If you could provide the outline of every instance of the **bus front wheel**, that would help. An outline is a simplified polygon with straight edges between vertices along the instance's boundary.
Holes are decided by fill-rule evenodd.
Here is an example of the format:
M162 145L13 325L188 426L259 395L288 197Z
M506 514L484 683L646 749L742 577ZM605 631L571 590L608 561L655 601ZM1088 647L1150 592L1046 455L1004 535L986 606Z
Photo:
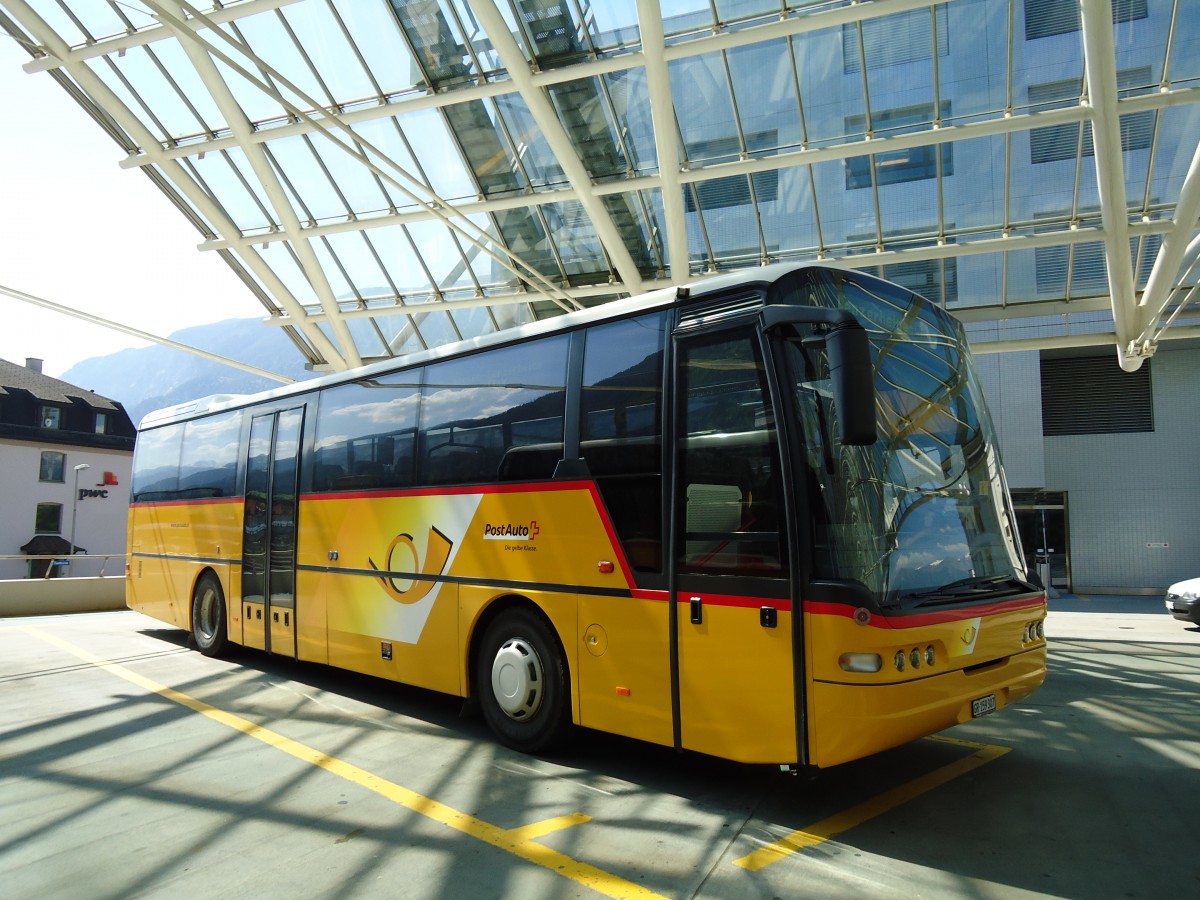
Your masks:
M220 655L226 647L227 639L226 609L224 596L218 579L210 572L203 575L198 581L193 595L192 610L192 631L198 649L206 656L215 657Z
M556 635L539 616L527 609L512 609L502 614L487 627L480 645L476 668L476 691L485 719L504 744L524 753L538 753L553 750L565 742L572 728L569 698L569 682L566 665Z

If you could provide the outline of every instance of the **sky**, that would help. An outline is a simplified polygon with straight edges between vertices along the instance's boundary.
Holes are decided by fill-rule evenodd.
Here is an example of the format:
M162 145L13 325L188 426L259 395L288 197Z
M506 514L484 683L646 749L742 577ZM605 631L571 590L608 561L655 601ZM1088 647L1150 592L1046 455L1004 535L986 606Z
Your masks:
M198 251L201 235L141 171L120 169L123 152L46 73L26 74L20 66L30 57L6 35L0 36L0 97L4 100L0 129L0 285L164 337L183 327L238 317L265 317L265 310L216 253ZM22 365L29 356L43 359L43 372L58 378L77 361L148 343L128 335L44 309L0 293L0 358Z

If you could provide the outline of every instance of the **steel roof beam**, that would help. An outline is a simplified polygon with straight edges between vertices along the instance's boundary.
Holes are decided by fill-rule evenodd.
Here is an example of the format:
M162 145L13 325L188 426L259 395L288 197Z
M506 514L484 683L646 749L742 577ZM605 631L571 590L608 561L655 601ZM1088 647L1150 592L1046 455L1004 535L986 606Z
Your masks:
M836 268L853 268L985 254L1024 251L1039 247L1101 241L1102 229L1085 227L1059 231L899 249L849 255L825 260L821 264ZM1032 301L974 306L955 306L952 311L963 322L992 321L997 310L1003 310L1011 318L1052 315L1073 312L1089 312L1110 308L1111 302L1106 295L1067 301ZM530 291L459 299L416 300L405 306L384 306L341 310L340 315L347 319L399 315L437 309L448 310L527 303L536 298ZM618 285L592 285L565 290L575 299L596 298L626 292ZM1130 225L1130 235L1137 236L1162 233L1165 223L1148 222ZM643 290L647 292L676 286L678 282L669 278L643 282ZM269 325L291 325L295 321L287 315L266 320ZM324 314L319 311L306 311L307 319L322 322ZM390 298L363 298L368 303Z
M1137 309L1137 326L1140 330L1136 340L1153 346L1159 320L1171 302L1174 284L1184 273L1181 269L1196 242L1193 238L1200 215L1200 143L1198 143L1180 191L1170 229L1165 234Z
M1038 351L1042 350L1113 346L1119 339L1115 332L1100 332L1089 334L1078 334L992 341L970 341L971 351L977 355L1007 352ZM1175 327L1163 335L1163 339L1200 339L1200 326Z
M68 49L63 56L51 55L32 60L22 65L25 71L31 73L51 70L62 66L69 62L84 62L114 53L122 55L129 50L176 37L171 29L161 23L140 30L96 41L92 43ZM226 24L264 12L268 12L296 3L300 0L246 0L241 3L226 7L217 7L205 14L201 22L203 27Z
M616 225L604 203L592 190L592 179L545 90L533 84L532 69L492 0L474 0L471 8L525 102L530 113L585 210L601 243L624 285L633 293L640 292L642 277Z
M737 175L746 175L899 150L1086 121L1091 112L1083 107L1062 108L957 125L944 125L940 128L788 152L765 157L691 168L673 175L672 179L682 185L705 182ZM579 197L575 188L538 191L520 196L454 203L454 209L464 215L492 212L537 204L558 203ZM413 209L386 215L319 225L306 230L311 235L334 234L417 222L436 218L435 213L425 209ZM642 176L592 185L588 191L595 196L653 190L665 190L663 174ZM261 244L285 239L277 234L245 235L234 243ZM202 250L217 250L231 245L226 239L201 243ZM1190 102L1200 102L1200 88L1184 89ZM1171 95L1179 92L1155 95L1163 105L1173 105ZM1134 98L1121 101L1122 105L1133 102ZM1142 102L1136 112L1148 107Z
M679 163L678 129L667 61L661 51L666 45L661 9L657 0L636 0L643 51L650 47L652 52L644 53L645 66L664 214L668 263L672 279L679 281L686 279L690 274L689 251Z
M466 227L453 220L459 216L454 205L442 199L431 186L406 171L380 149L352 131L334 107L327 110L317 101L255 54L249 48L218 29L213 33L246 58L266 78L273 79L319 114L315 117L286 99L274 85L258 77L216 46L208 43L194 30L193 23L204 15L184 0L177 0L178 5L192 13L192 21L177 19L164 11L159 14L173 26L191 33L191 40L208 55L221 61L275 100L290 114L319 132L375 175L415 202L422 204L448 228L488 255L519 278L537 286L545 298L567 310L572 307L560 297L562 291L500 242L494 251L486 244L492 242L492 237L468 218L462 217ZM389 172L373 161L372 156L395 172ZM346 132L349 138L344 137L338 132ZM406 181L399 181L396 174Z
M1091 116L1095 165L1105 243L1105 252L1119 363L1127 371L1136 371L1142 363L1143 353L1134 340L1138 335L1134 276L1129 250L1128 215L1120 125L1115 47L1113 37L1112 6L1110 0L1080 0L1086 81L1088 89L1088 101L1094 112Z
M173 186L225 236L239 235L239 230L223 210L194 180L178 161L163 157L159 146L136 115L82 62L71 62L65 66L69 75L128 136L134 144L142 146ZM68 46L24 0L5 0L6 7L28 33L51 55L61 58L68 56ZM288 313L303 315L303 307L270 267L255 253L240 253L239 257L249 270L262 282ZM316 350L327 359L337 356L337 349L318 327L311 325L303 328L305 336Z
M252 144L247 140L252 133L252 126L205 47L198 42L194 29L200 27L201 18L186 20L178 30L179 42L201 81L245 150L246 159L264 191L297 256L302 271L329 316L329 322L340 349L340 363L347 367L361 366L361 357L347 324L341 319L333 291L307 236L302 233L300 221L261 145ZM152 10L167 15L184 15L183 9L175 5L172 10L154 0L145 0ZM337 367L339 362L330 358L329 363ZM172 20L168 26L175 30L176 26Z
M143 340L186 353L258 376L283 383L294 383L295 379L226 357L108 319L44 299L0 284L0 293L17 300L57 313L71 317Z
M765 41L787 37L862 20L928 7L928 0L870 0L855 5L801 16L673 44L662 49L662 59L671 62ZM441 92L414 94L392 102L344 111L340 115L341 121L350 125L414 111L440 108L464 102L521 92L514 79L501 79ZM647 62L643 51L608 56L562 67L530 73L531 85L543 88L646 66ZM264 128L265 123L255 122L255 141L306 133L314 128L311 124L303 122ZM232 138L224 137L204 142L205 151L238 146ZM167 150L174 155L193 155L198 144L188 143ZM44 67L53 67L53 61L46 61ZM136 165L136 159L123 164Z

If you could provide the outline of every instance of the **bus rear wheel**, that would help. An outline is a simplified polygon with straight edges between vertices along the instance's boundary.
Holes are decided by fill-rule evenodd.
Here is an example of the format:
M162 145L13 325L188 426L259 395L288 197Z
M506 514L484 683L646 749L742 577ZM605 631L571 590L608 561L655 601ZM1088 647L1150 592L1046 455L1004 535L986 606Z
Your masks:
M547 752L562 746L572 732L568 674L562 651L554 631L536 614L526 609L514 609L503 613L487 627L479 647L476 668L476 693L485 718L491 728L506 746L525 753Z
M227 644L227 628L225 599L218 579L211 573L206 573L198 580L193 595L191 620L194 639L199 650L206 656L215 657L221 655Z

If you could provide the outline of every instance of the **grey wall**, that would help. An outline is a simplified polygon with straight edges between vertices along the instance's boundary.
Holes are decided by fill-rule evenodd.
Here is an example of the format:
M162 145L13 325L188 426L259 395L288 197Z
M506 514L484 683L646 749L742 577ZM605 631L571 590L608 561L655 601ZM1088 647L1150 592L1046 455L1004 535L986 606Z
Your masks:
M1172 582L1200 574L1200 351L1160 349L1151 362L1155 431L1151 433L1062 436L1045 438L1046 488L1068 492L1070 535L1075 590L1126 588L1162 589ZM1169 544L1164 548L1146 544Z
M1002 457L1011 489L1040 488L1067 493L1073 589L1077 592L1158 592L1174 581L1200 576L1200 349L1173 349L1168 341L1150 361L1155 430L1151 433L1085 435L1050 437L1042 436L1039 354L1035 352L976 356L989 405L999 431Z

